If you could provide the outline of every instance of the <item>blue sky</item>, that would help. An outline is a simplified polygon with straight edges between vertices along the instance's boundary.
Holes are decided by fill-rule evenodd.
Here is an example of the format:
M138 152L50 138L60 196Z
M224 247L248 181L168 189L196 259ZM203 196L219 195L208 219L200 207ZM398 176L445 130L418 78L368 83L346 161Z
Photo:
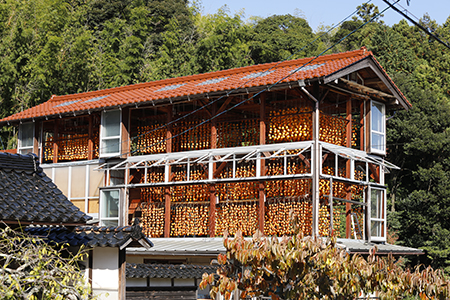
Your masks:
M313 30L316 30L319 25L331 25L336 24L353 12L357 6L365 2L364 0L323 0L319 1L303 0L277 0L273 1L261 0L202 0L203 13L214 13L221 7L226 4L232 14L244 9L246 19L252 16L268 17L274 14L286 14L299 15L306 18ZM426 13L439 24L444 23L450 14L450 0L410 0L410 5L407 6L406 0L400 0L400 4L416 17L420 18ZM402 19L402 15L390 9L384 13L383 20L390 25L397 23ZM382 0L372 0L372 3L379 7L380 11L387 6Z

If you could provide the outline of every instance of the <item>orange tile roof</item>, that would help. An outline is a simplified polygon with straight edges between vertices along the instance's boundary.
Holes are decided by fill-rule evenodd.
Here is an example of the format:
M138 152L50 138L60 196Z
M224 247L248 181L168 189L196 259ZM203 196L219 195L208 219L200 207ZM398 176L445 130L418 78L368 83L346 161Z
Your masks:
M0 120L0 122L14 121L73 113L83 113L109 107L126 106L165 99L190 96L232 90L240 88L248 88L271 85L279 81L284 82L295 82L301 80L318 78L330 75L368 57L372 57L376 61L372 53L364 47L358 50L322 56L316 59L306 58L275 63L262 64L208 73L162 80L119 87L83 93L59 96L53 96L46 102L21 112ZM291 76L284 78L293 72Z

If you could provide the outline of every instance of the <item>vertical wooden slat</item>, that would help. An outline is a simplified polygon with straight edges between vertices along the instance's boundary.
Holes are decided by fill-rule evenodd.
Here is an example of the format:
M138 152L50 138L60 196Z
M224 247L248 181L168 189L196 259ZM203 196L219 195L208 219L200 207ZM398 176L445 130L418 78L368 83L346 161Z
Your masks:
M346 135L346 147L351 149L352 145L352 101L353 100L349 99L346 104L346 118L347 122ZM351 238L351 203L346 203L346 238ZM349 158L346 163L346 178L351 178L351 162ZM349 186L346 192L346 199L351 201L351 191Z
M88 160L92 160L94 156L94 152L93 127L93 115L89 115L88 141Z
M121 121L122 119L121 126L121 145L120 149L122 158L126 158L131 155L129 154L130 150L130 134L129 130L130 126L130 109L128 108L123 108L121 111L122 116Z
M54 123L54 128L53 145L53 163L57 163L58 161L58 150L59 132L58 134L59 126L59 121L57 118Z
M361 101L360 108L360 146L360 150L364 151L365 147L365 145L364 144L366 139L365 134L365 125L364 123L365 117L364 113L365 101Z
M170 237L170 224L171 202L171 198L170 187L165 187L165 207L164 230L164 237ZM171 153L172 151L172 141L173 143L172 136L172 125L168 125L167 127L166 138L166 149L167 153ZM167 123L173 122L172 121L173 115L173 110L172 106L169 106L167 117ZM168 167L168 173L169 171L168 177L171 178L171 166Z
M121 300L125 300L126 298L126 250L125 248L121 250L119 248L118 268L119 266L119 276L118 299Z
M41 155L39 152L39 145L38 138L40 134L40 127L39 125L43 122L34 122L34 126L33 143L33 150L32 152L36 154L39 158Z
M217 198L214 184L209 186L210 190L210 202L209 221L209 227L208 232L210 237L215 237L215 233L216 213L216 206Z
M90 293L91 297L92 295L92 287L93 269L93 251L91 248L88 252L88 282L91 288Z
M259 184L259 188L258 223L258 227L261 232L264 232L265 214L265 186L264 182L260 181ZM260 97L260 136L259 140L261 146L266 144L266 100L265 102L266 93L262 93ZM261 158L261 176L266 176L266 171L265 160Z
M211 184L209 187L210 194L209 217L209 225L208 232L210 237L215 237L216 210L216 206L217 198L216 194L215 185ZM211 149L217 148L217 119L213 119L211 122ZM217 106L214 102L211 109L213 117L217 112ZM213 171L212 169L213 177L215 173L217 165L214 162L212 165Z

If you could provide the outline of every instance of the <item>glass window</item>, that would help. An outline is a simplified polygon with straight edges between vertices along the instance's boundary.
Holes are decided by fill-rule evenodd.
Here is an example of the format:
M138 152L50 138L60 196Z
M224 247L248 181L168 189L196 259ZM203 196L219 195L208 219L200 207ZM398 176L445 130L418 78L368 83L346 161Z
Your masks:
M118 226L119 215L120 191L121 190L115 190L102 191L102 196L100 200L100 219L101 225L108 226Z
M385 137L385 106L384 104L372 101L371 110L371 151L374 152L384 154L386 146Z
M103 112L102 117L102 131L101 136L100 155L105 156L109 155L110 156L120 154L120 146L121 140L120 136L121 120L121 110L116 110L112 111Z
M386 228L385 223L386 223L385 212L385 192L383 189L371 188L371 205L370 209L371 227L371 233L372 239L377 240L385 240L385 232Z
M34 137L34 123L31 122L29 123L20 124L19 129L19 136L18 149L20 154L25 154L29 153L33 151Z

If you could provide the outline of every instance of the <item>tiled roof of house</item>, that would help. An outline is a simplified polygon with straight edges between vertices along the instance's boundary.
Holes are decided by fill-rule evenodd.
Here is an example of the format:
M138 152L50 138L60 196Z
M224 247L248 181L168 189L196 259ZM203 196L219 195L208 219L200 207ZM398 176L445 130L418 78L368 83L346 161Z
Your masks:
M217 272L217 266L211 265L201 265L183 264L179 265L169 264L139 264L127 263L126 268L126 277L129 278L194 278L201 278L204 273L212 274Z
M153 243L143 234L140 225L132 226L113 227L91 226L80 226L72 229L62 226L53 226L55 227L43 226L28 227L24 230L29 234L38 236L48 242L61 243L67 243L73 246L104 247L118 247L123 248L127 246L142 246L149 248L153 246Z
M370 58L381 68L374 58L372 53L365 48L359 50L322 56L315 59L306 58L275 63L271 63L238 68L227 70L150 82L131 85L83 93L59 96L54 95L51 99L44 103L0 120L0 123L5 122L70 114L82 114L110 107L120 107L136 105L144 103L157 103L164 100L170 99L170 101L186 97L193 97L201 95L222 93L238 89L250 89L255 87L268 86L280 82L287 83L326 77L351 66L365 59ZM392 86L401 94L392 81L385 74Z
M38 163L37 158L34 154L25 155L5 153L0 153L0 220L9 223L33 223L56 224L64 223L76 225L85 224L91 217L82 212L67 199L52 181L49 177L47 177Z

